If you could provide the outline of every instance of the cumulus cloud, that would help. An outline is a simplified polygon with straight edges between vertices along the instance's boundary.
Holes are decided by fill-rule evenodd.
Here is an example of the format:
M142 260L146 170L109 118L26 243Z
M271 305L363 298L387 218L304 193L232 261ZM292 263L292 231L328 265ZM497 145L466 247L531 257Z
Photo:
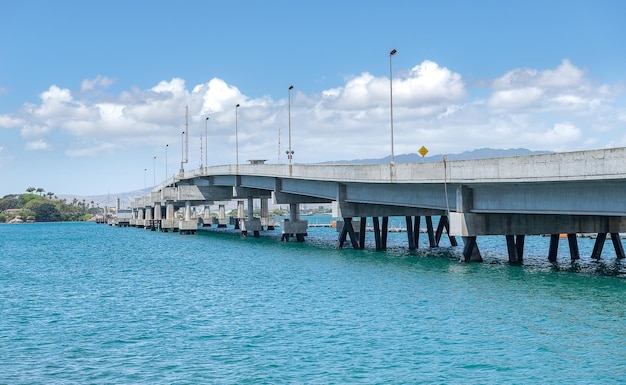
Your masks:
M585 77L585 72L565 59L553 69L512 69L498 78L482 82L489 85L489 95L484 98L467 96L472 94L460 74L431 61L425 61L393 77L395 153L400 154L416 151L423 144L433 153L463 151L479 147L549 149L574 149L596 138L600 146L617 126L624 124L623 88L618 85L595 84ZM39 95L40 103L24 105L17 113L0 115L0 127L19 129L22 137L29 139L28 148L43 149L50 135L66 135L62 149L69 157L86 157L115 152L130 154L141 148L164 151L166 146L179 157L182 145L181 133L185 129L185 106L189 106L189 159L199 159L200 134L208 141L210 164L234 163L235 105L239 103L237 129L240 159L282 159L287 145L288 124L287 97L275 100L267 96L251 98L237 87L218 78L190 86L181 77L161 81L147 89L130 89L102 100L86 98L79 93L53 85ZM292 145L297 162L383 157L390 154L390 121L389 78L365 72L347 79L343 83L311 95L297 90L292 91L291 110ZM100 76L83 82L81 92L108 86L112 80Z
M93 79L84 79L81 84L81 92L86 92L94 90L96 88L100 88L105 89L112 85L115 81L114 79L99 75Z
M465 86L460 75L440 66L436 63L427 60L412 68L407 72L392 79L394 106L414 107L418 105L434 105L461 100L466 95ZM389 78L376 77L369 73L365 72L358 76L348 79L344 87L330 89L323 92L322 96L326 99L335 101L335 106L344 109L361 109L377 107L383 105L390 105L390 89Z
M26 149L31 151L46 150L51 147L50 146L50 145L42 139L35 141L27 142L25 147Z
M584 77L586 72L572 64L569 60L565 59L556 68L540 70L525 68L520 68L509 71L492 82L492 92L487 101L487 106L492 114L508 113L517 114L534 114L538 116L542 114L572 114L580 116L600 115L607 112L612 108L617 95L623 94L623 90L618 85L594 84Z

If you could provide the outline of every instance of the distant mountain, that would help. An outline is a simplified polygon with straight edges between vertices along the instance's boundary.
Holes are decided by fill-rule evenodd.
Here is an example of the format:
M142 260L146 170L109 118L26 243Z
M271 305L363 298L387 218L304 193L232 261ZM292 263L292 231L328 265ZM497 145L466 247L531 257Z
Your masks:
M458 154L446 154L448 160L486 159L491 158L517 156L545 154L552 152L548 151L534 151L522 148L510 149L499 149L483 148L465 152ZM422 160L422 156L416 153L395 155L395 163L435 162L442 161L443 155L439 154L425 157ZM383 164L391 162L391 156L382 158L378 158L350 160L344 160L323 162L319 164Z

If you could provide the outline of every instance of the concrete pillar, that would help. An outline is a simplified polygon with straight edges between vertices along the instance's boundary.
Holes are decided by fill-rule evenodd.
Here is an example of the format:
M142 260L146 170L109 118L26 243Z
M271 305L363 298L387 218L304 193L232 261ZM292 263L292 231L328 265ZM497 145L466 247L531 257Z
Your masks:
M145 219L148 220L152 220L153 218L153 208L151 207L146 207L145 210Z
M253 213L254 208L253 197L249 197L247 202L248 212L247 218L250 222L254 218Z
M209 205L205 205L204 207L203 218L203 227L210 227L211 225L211 218L210 207Z
M227 227L226 213L225 208L225 204L219 204L218 209L218 228L223 228Z
M269 199L267 198L262 198L260 199L261 209L261 223L262 227L264 227L268 230L274 230L275 226L274 222L274 218L269 216Z
M154 207L154 219L156 220L160 220L162 219L162 215L161 206L160 202L155 202Z
M299 242L303 242L304 238L307 234L308 225L308 221L300 220L299 204L295 204L291 203L290 206L290 220L283 220L282 225L282 241L288 241L291 236L294 234Z
M191 219L191 203L190 201L186 201L185 203L184 220L186 221L190 221Z
M166 219L169 220L174 220L175 216L175 208L173 202L167 201L166 204Z
M294 222L299 220L300 218L300 208L299 204L290 203L290 221Z
M237 204L237 216L235 220L235 229L240 229L245 217L245 212L244 201L238 199Z

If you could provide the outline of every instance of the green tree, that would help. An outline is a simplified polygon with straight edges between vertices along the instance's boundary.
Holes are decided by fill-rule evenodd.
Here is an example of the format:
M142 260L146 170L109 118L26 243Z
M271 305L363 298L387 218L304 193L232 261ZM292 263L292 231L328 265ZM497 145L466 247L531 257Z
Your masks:
M37 188L32 187L28 187L26 190L26 192L31 193L37 190L35 189Z
M46 201L33 200L23 207L26 209L28 209L34 212L35 220L39 222L52 222L61 221L62 217L56 206L52 202Z

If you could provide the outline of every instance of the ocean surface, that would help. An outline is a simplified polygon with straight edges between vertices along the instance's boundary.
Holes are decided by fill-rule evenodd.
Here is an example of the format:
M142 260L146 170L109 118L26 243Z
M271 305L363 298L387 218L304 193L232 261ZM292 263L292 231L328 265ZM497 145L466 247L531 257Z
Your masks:
M617 261L608 241L601 262L589 258L594 241L580 239L581 261L570 262L566 241L561 242L558 264L547 263L548 237L527 237L524 265L508 265L504 237L478 237L485 263L460 263L461 248L445 246L429 251L423 234L418 251L408 251L405 233L390 233L388 252L373 252L373 235L368 235L370 250L337 249L335 228L310 228L306 243L280 242L279 230L259 238L242 238L233 231L212 231L190 236L87 223L54 223L46 224L0 225L0 384L270 384L281 383L324 384L613 384L626 383L626 261Z

